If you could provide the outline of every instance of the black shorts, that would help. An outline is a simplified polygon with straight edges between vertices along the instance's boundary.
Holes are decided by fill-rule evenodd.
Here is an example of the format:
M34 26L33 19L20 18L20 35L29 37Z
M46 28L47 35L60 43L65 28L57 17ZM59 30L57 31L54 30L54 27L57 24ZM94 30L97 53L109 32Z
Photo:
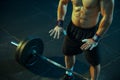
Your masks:
M64 55L69 56L80 54L84 52L85 54L85 56L88 62L93 65L98 65L100 63L99 56L98 46L92 49L91 51L89 50L84 51L80 49L80 47L83 43L82 40L85 39L92 38L96 32L97 28L97 26L91 27L93 28L85 29L75 26L72 22L73 21L71 21L67 28L67 34L64 39L63 46L63 51Z

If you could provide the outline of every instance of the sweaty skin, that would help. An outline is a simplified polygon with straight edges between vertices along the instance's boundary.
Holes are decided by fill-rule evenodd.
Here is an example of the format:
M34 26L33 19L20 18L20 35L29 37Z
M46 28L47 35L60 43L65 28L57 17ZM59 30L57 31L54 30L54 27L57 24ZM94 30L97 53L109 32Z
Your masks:
M102 18L100 22L99 27L96 33L97 34L100 36L102 36L106 31L110 25L112 21L113 14L114 4L114 0L60 0L58 8L58 17L57 15L58 20L64 20L67 10L67 6L68 2L70 2L71 1L73 6L72 15L72 21L74 24L75 25L79 27L86 28L90 28L95 26L98 22L99 16L101 12Z
M98 0L71 0L73 5L72 18L73 23L77 26L79 26L83 28L90 28L96 25L98 21L98 19L99 15L98 17L100 9L99 7L99 3Z

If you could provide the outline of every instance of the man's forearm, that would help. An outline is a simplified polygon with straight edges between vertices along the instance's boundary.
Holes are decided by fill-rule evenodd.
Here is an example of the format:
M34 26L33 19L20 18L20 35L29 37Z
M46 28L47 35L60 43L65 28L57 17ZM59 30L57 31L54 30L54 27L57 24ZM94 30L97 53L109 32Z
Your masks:
M103 16L100 23L97 31L96 34L100 36L103 36L104 34L108 29L112 22L113 17L114 5L114 0L100 0L101 14Z
M112 17L107 18L103 17L101 20L97 31L96 34L100 36L103 36L104 34L108 29L112 22Z
M57 20L64 20L67 10L67 4L66 4L61 1L60 1L58 6L57 15Z

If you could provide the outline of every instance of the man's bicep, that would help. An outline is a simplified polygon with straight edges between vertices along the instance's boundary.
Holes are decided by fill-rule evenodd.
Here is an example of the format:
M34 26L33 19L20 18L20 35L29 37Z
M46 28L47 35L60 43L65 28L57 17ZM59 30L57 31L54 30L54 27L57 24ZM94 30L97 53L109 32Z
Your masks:
M101 12L102 16L105 17L112 17L114 8L114 0L101 0L100 4Z

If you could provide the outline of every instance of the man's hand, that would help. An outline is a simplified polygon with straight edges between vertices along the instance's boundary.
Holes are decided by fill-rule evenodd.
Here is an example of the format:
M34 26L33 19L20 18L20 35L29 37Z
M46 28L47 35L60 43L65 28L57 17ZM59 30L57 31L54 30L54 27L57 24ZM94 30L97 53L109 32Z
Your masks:
M98 42L96 42L91 38L89 39L85 39L81 41L85 43L80 47L82 50L89 50L87 49L91 50L98 45Z
M53 30L52 28L49 32L51 37L52 35L55 40L55 38L59 39L60 37L61 32L63 32L63 28L58 26L56 26Z

